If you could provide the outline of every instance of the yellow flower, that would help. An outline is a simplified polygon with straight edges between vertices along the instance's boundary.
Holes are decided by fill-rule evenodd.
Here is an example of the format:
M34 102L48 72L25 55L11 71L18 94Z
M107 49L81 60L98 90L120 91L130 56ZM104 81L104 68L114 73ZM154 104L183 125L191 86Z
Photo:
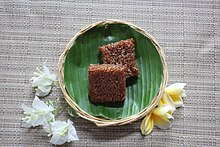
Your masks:
M173 114L173 113L176 109L175 105L173 101L170 96L166 93L164 93L159 103L159 106L165 105L169 105L173 108L167 113L172 114Z
M183 89L186 84L187 83L177 83L173 84L169 86L165 89L165 93L172 99L174 104L176 108L181 107L183 106L183 102L182 97L186 97L186 94L184 89Z
M183 102L182 97L186 97L185 90L183 89L186 84L184 83L175 83L166 88L164 93L160 101L158 106L152 110L152 112L147 115L146 116L143 120L141 124L141 131L143 135L147 135L151 133L153 129L154 124L161 129L167 129L171 127L172 125L170 121L170 119L174 119L172 115L176 108L181 107L183 106Z
M150 114L146 115L146 116L142 122L141 125L141 131L143 135L147 135L150 134L153 129L154 124L161 129L167 129L171 127L172 125L170 121L169 120L169 119L173 119L173 116L167 112L174 110L172 109L174 108L170 105L166 104L159 106L153 110Z

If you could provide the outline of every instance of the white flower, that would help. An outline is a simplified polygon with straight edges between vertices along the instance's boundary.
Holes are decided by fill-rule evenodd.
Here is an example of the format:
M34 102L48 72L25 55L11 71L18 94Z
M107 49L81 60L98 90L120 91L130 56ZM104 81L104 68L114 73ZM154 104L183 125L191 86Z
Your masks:
M183 88L185 87L186 83L175 83L169 86L165 89L165 94L166 92L173 101L176 108L184 106L183 105L183 101L182 97L186 97L186 94L184 89Z
M42 71L38 68L36 68L36 72L34 72L34 74L35 76L30 79L31 83L32 83L32 87L36 87L36 95L39 96L46 96L50 91L52 87L57 80L57 76L54 74L50 74L49 68L45 65L45 61L43 64L43 71Z
M22 125L23 127L27 127L28 128L33 126L34 127L40 125L47 125L50 121L54 120L54 114L53 116L52 112L54 109L52 105L49 105L49 106L42 101L36 96L35 97L33 101L32 106L33 107L29 107L23 104L22 103L22 107L24 111L25 117L21 119L23 120Z
M76 133L75 127L73 126L73 122L69 120L67 122L63 121L55 121L51 123L46 127L44 129L51 134L48 135L52 135L52 137L50 141L50 143L57 145L60 145L66 143L64 142L69 142L79 140L79 139Z

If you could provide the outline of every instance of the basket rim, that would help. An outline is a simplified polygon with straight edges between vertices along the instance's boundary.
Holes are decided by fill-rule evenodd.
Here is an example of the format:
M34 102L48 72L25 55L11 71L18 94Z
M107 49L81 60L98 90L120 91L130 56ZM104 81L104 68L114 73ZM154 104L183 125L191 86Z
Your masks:
M155 108L158 104L161 98L167 84L168 78L168 71L167 66L166 57L163 51L163 50L157 42L155 38L150 34L146 31L139 27L129 22L113 19L107 19L107 20L96 22L84 27L77 33L74 36L69 42L60 56L58 66L58 78L60 87L64 95L64 97L67 102L76 112L79 116L94 123L98 126L116 126L123 125L134 122L135 121L142 118L146 115L151 112L153 108ZM163 67L163 79L160 86L160 89L149 105L143 109L143 110L136 114L128 117L115 120L112 120L101 117L94 116L88 113L81 109L71 97L68 93L64 83L64 66L65 58L73 44L76 39L82 34L89 30L98 25L113 24L117 24L117 23L129 25L129 26L145 36L153 43L156 48L158 53L159 53L160 57Z

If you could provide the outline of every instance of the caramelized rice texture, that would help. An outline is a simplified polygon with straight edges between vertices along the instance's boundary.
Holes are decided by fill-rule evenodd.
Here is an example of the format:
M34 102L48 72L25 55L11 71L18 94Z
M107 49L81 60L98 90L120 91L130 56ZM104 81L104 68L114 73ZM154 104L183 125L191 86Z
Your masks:
M100 51L102 55L101 59L104 64L114 64L119 65L117 64L124 65L126 69L126 78L137 76L140 73L135 62L135 50L134 45L135 41L131 38L130 39L124 40L122 40L118 42L105 45L99 47L99 51Z
M88 68L89 87L90 99L93 102L98 103L113 102L120 101L124 101L126 92L126 77L125 70L124 66L119 65L101 64L90 64Z

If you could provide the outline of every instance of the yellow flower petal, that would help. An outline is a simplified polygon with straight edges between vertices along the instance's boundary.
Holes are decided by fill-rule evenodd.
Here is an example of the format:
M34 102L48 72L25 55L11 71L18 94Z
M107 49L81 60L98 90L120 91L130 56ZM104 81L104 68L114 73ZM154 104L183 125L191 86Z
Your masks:
M165 91L167 93L170 95L181 95L181 97L184 91L183 89L186 84L187 83L175 83L171 85L166 88Z
M171 105L165 104L163 105L158 107L153 110L153 114L158 116L162 116L169 112L169 111L173 110L173 107Z
M162 98L159 103L159 106L162 106L164 104L162 100Z
M174 104L176 108L183 107L184 107L183 102L184 101L178 101L174 102Z
M165 89L165 94L166 92L173 101L176 108L181 107L183 106L183 102L182 97L185 97L186 96L185 91L184 89L183 89L186 84L187 83L176 83L171 85Z
M172 100L175 101L182 101L182 96L180 95L169 95Z
M184 106L183 105L183 100L181 96L182 95L170 95L170 97L173 101L176 108Z
M181 96L184 97L186 97L186 94L184 89L183 88L183 92Z
M174 119L174 118L170 113L166 113L165 116L165 118L170 119Z
M151 133L152 132L154 123L152 117L151 116L153 115L149 114L147 115L146 116L143 120L141 124L141 131L143 135L147 135Z
M141 124L141 131L143 135L147 135L151 133L153 129L153 126L154 124L161 129L167 129L171 127L173 126L169 120L170 119L174 119L172 115L176 108L182 106L183 106L183 102L182 97L185 97L186 95L185 90L183 89L186 84L184 83L175 83L166 88L164 93L159 103L158 107L153 110L152 113L151 113L145 117Z
M170 105L172 108L169 112L170 114L174 114L172 113L176 110L175 105L171 97L166 93L164 93L162 99L161 100L163 103L164 104ZM160 106L162 106L161 104Z
M161 116L153 115L153 120L154 118L155 125L161 129L167 129L171 127L172 127L172 125L170 121L164 116Z

